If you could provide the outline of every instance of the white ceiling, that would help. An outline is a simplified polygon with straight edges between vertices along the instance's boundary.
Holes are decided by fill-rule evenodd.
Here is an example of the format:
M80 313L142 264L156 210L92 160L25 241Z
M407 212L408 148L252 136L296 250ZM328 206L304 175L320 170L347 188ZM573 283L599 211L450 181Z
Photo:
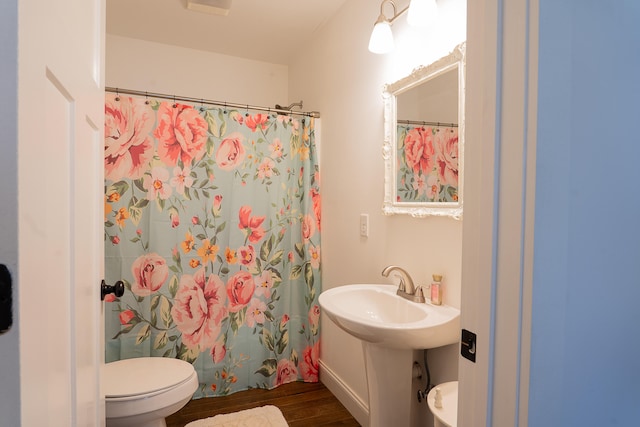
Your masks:
M106 31L110 34L224 54L278 64L287 64L291 56L307 41L311 38L313 33L332 17L347 0L233 0L229 14L222 16L192 11L186 8L186 0L107 0L107 16Z

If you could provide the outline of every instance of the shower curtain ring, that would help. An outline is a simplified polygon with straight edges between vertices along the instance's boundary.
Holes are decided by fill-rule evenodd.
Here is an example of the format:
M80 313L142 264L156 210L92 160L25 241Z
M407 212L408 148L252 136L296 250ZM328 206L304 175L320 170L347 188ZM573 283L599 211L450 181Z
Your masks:
M148 105L149 105L148 94L149 93L145 91L145 104Z

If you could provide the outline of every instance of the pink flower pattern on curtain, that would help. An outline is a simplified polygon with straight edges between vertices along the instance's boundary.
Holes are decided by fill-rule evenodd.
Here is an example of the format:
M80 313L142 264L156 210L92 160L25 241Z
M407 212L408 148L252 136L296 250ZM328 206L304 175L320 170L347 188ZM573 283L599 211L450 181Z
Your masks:
M107 94L105 108L105 274L107 282L125 281L125 296L106 296L106 361L146 356L179 358L194 363L201 386L194 397L224 395L249 388L272 388L291 381L318 382L320 259L320 199L319 172L313 119L157 101Z
M458 160L459 156L458 147L458 131L457 127L397 125L397 187L396 202L458 202Z

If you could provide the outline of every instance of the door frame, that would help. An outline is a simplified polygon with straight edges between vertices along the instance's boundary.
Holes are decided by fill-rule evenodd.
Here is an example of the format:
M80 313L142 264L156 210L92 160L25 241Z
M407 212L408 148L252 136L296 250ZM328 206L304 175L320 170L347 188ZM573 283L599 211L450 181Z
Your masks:
M458 424L466 426L527 425L531 326L533 243L533 226L535 202L535 159L536 139L538 20L539 0L475 0L468 3L467 50L467 65L466 156L474 160L465 163L465 209L463 227L461 326L478 334L476 364L459 357L459 403Z

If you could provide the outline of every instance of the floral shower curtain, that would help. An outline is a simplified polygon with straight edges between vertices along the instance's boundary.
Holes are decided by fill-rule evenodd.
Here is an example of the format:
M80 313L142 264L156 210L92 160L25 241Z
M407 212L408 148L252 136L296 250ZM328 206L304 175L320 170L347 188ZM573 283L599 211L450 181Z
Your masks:
M397 124L397 202L458 202L458 170L458 128L441 126L420 126Z
M320 204L319 175L313 118L188 105L107 94L105 109L105 277L109 284L122 279L126 285L124 297L106 296L106 361L146 356L179 358L194 363L201 385L194 397L224 395L249 388L270 388L293 381L318 381L320 262Z

